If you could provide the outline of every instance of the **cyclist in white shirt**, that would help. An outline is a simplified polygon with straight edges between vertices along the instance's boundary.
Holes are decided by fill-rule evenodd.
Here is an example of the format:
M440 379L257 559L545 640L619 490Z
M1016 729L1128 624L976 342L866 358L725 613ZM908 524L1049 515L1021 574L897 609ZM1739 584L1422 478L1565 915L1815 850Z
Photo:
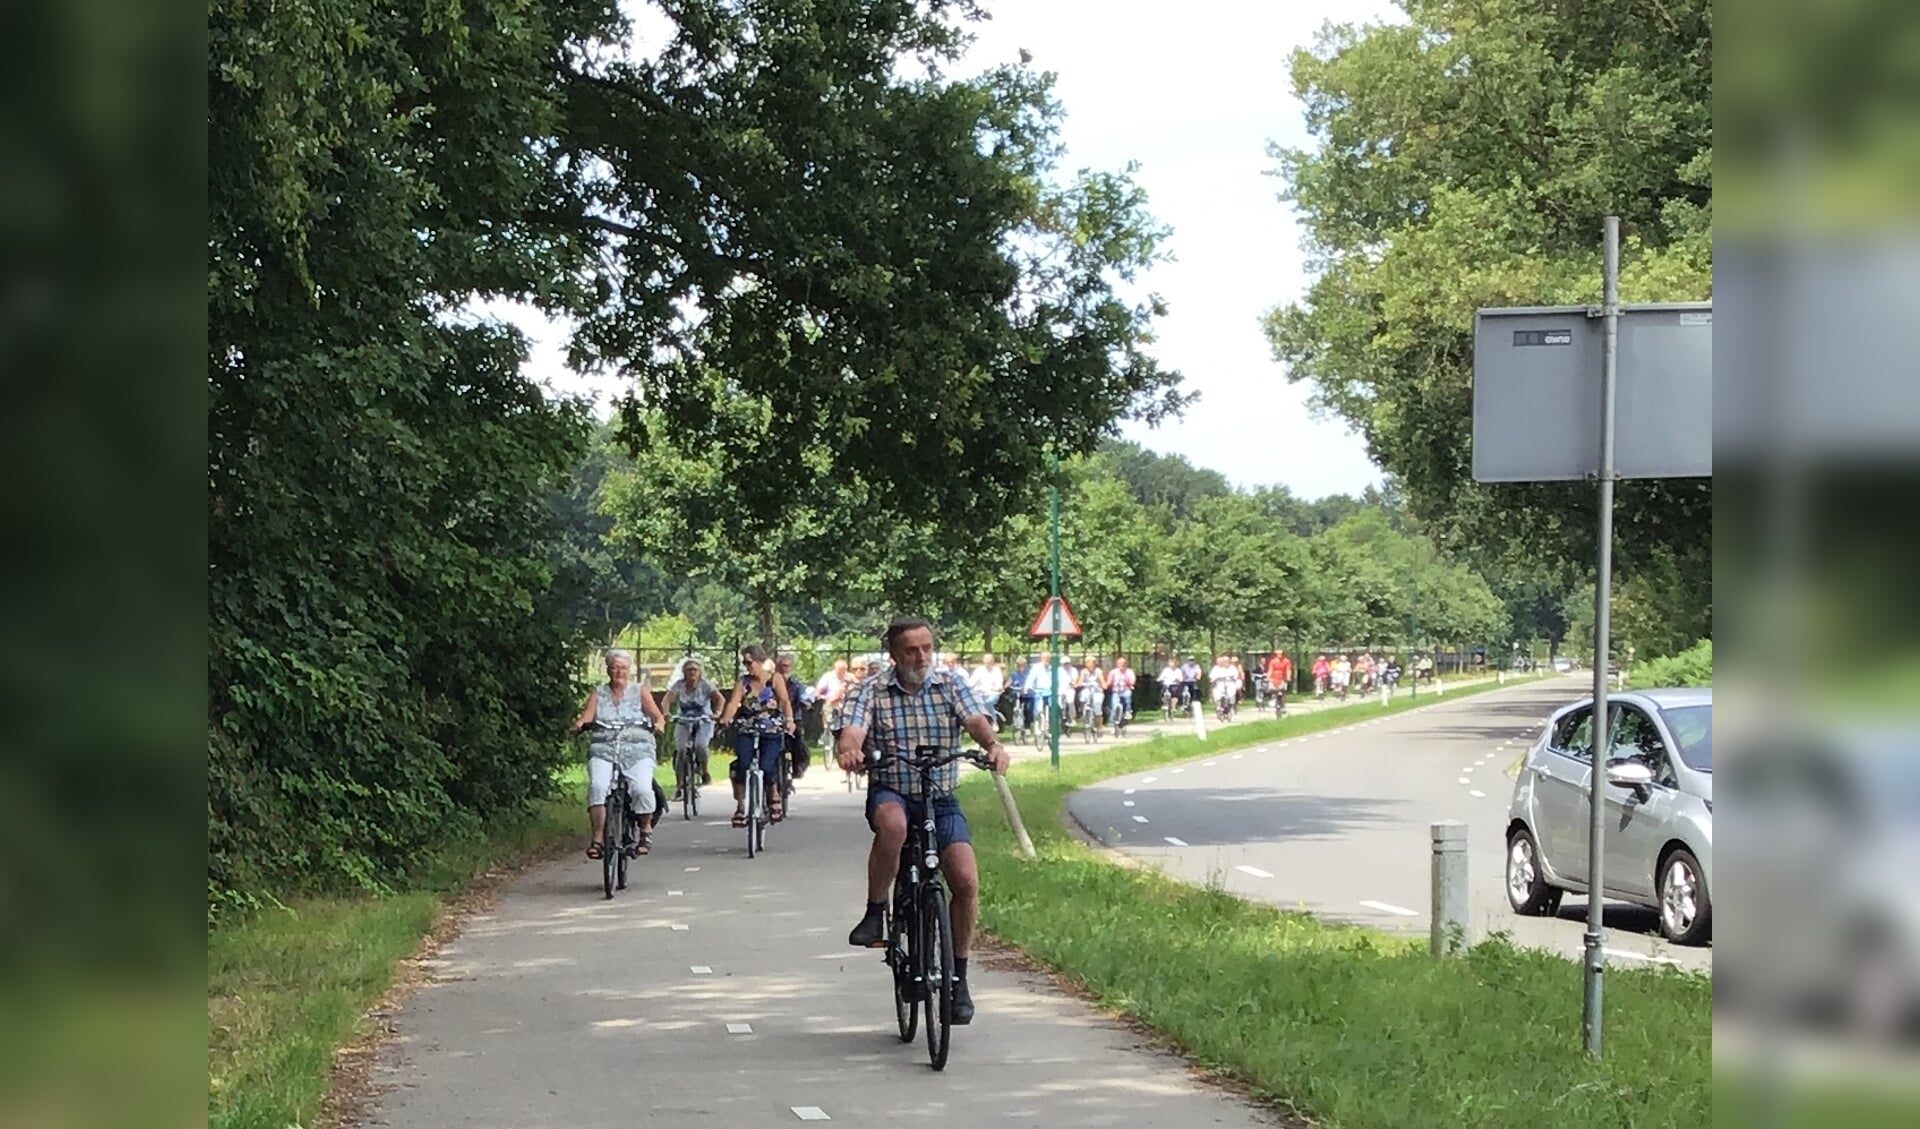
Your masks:
M1226 656L1217 656L1207 677L1218 717L1224 721L1228 717L1237 698L1239 673Z
M982 660L968 676L967 681L982 703L995 713L997 719L1003 724L1007 719L1000 717L999 704L1006 687L1007 674L990 652L982 655Z

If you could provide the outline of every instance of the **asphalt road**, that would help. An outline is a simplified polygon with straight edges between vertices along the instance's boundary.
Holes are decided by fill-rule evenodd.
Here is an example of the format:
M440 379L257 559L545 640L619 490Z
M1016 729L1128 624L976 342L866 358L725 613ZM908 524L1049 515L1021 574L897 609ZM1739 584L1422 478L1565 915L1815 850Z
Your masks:
M1459 819L1469 825L1470 936L1476 940L1503 929L1519 943L1579 958L1588 902L1569 894L1555 919L1523 918L1511 913L1504 891L1504 833L1513 784L1504 772L1538 735L1549 711L1586 691L1584 679L1571 676L1460 698L1389 717L1368 717L1358 709L1342 728L1109 781L1073 795L1069 805L1075 820L1105 843L1193 883L1217 883L1236 895L1396 932L1429 933L1431 822ZM1654 911L1610 902L1604 907L1609 961L1622 965L1659 961L1709 971L1712 947L1677 947L1660 937Z
M652 853L637 861L631 890L602 901L599 866L579 854L539 867L509 886L491 911L473 919L432 965L430 981L391 1018L397 1032L382 1052L368 1124L411 1129L448 1127L779 1126L814 1120L891 1129L914 1125L1249 1127L1276 1124L1267 1114L1195 1081L1186 1066L1032 974L977 951L970 976L979 1013L971 1027L955 1028L951 1062L943 1074L929 1069L923 1041L903 1046L896 1034L889 978L878 951L847 948L845 938L864 902L864 799L819 765L802 783L794 818L770 830L767 855L747 860L743 833L724 825L731 806L718 771L710 821L664 821Z

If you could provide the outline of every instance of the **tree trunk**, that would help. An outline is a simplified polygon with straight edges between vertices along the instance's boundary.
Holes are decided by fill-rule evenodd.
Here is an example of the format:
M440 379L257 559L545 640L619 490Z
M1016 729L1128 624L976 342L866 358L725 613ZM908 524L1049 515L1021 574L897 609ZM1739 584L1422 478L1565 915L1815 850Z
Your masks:
M771 655L775 646L772 602L766 594L757 592L756 597L761 643Z
M983 629L982 641L983 639L983 651L987 653L993 653L994 627L990 624Z

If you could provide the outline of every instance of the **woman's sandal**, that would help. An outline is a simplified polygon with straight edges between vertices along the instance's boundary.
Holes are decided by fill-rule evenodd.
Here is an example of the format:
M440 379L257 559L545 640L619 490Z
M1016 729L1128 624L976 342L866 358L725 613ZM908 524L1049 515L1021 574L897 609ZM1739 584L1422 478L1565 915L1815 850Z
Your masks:
M596 840L590 842L589 846L586 851L588 859L597 861L603 859L604 855L603 845L600 841Z
M744 828L747 823L747 819L743 810L736 810L732 817L732 826L735 828Z

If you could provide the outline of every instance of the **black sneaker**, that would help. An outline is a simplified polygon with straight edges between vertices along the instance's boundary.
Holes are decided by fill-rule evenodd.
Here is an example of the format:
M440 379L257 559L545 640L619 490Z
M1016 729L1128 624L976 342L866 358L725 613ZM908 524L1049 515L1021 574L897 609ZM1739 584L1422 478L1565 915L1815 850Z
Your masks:
M964 977L956 977L952 982L951 1021L954 1025L966 1025L971 1023L975 1013L975 1006L971 997L967 981Z
M884 947L885 941L884 911L869 911L849 934L849 944L854 947L871 948Z

